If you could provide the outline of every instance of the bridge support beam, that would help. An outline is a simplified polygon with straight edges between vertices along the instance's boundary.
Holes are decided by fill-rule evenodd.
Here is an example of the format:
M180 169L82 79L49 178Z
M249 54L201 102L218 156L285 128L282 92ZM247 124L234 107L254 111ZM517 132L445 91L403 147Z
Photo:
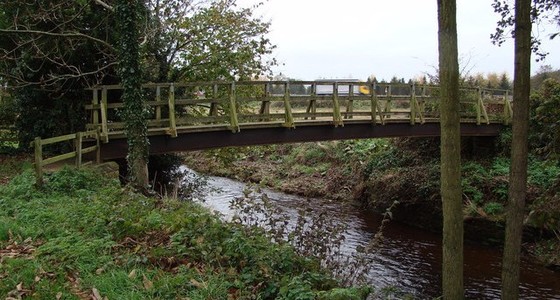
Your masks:
M343 127L325 126L301 126L295 129L281 127L269 128L243 129L236 133L226 130L201 132L179 133L175 139L164 135L150 136L150 154L157 154L200 150L233 146L247 146L269 144L308 142L353 139L399 137L424 137L439 136L440 128L438 123L428 123L421 125L398 124L389 124L382 126L373 126L369 124L347 124ZM481 126L474 124L461 124L461 132L463 136L497 136L503 127L500 123ZM126 139L111 139L108 144L102 144L101 157L106 160L124 157L127 152Z

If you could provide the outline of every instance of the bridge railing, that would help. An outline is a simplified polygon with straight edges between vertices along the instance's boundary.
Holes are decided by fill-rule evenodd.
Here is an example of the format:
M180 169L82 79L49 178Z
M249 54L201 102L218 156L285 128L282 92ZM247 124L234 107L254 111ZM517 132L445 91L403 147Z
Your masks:
M44 139L37 137L34 141L30 143L30 146L34 148L34 165L38 185L42 185L43 181L43 168L48 165L74 158L76 167L79 168L82 166L92 162L83 163L84 155L86 154L95 152L94 158L97 164L101 162L100 148L100 134L99 130L92 130L90 131L82 132ZM70 141L73 145L73 150L69 152L47 158L43 158L43 147L57 143L67 143ZM90 139L89 143L93 142L93 145L84 148L84 141Z
M383 125L389 122L409 123L413 125L428 122L439 122L439 86L380 83L368 83L349 81L243 81L241 82L201 82L144 84L143 89L151 115L148 124L148 134L167 134L173 137L180 132L223 130L230 130L236 132L245 128L272 127L276 126L293 128L298 126L323 125L343 126L348 123L370 123L374 125ZM461 121L479 124L488 124L493 122L510 123L512 107L510 92L503 90L476 88L463 88L461 92ZM92 89L92 103L86 106L91 118L87 129L100 129L102 141L108 142L109 137L124 137L124 123L119 114L124 105L120 100L122 89L119 85L96 87Z

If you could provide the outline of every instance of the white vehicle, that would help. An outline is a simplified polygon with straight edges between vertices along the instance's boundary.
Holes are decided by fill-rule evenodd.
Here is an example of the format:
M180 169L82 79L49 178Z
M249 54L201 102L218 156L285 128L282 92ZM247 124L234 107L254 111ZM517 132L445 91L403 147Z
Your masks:
M338 91L338 95L345 96L350 95L350 86L352 85L352 95L366 95L370 93L370 91L367 85L361 85L363 82L356 79L340 79L334 80L330 79L332 80L317 80L316 89L316 95L332 95L334 92L334 84L337 83ZM332 84L328 84L324 82L332 82ZM357 84L353 84L354 82Z

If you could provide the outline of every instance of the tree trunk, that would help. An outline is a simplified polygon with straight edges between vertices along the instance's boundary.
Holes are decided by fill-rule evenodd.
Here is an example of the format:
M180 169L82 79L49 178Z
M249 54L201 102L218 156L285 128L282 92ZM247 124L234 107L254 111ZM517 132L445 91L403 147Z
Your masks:
M456 14L456 0L438 0L438 19L439 31L438 35L439 51L439 72L441 88L441 180L441 190L443 214L443 251L442 286L444 299L463 299L464 295L463 288L463 213L461 181L460 130L459 77Z
M116 4L116 18L118 21L119 40L118 45L119 62L118 73L121 78L123 89L123 94L122 96L124 104L123 116L128 145L128 153L127 157L129 180L132 185L140 189L145 189L148 185L148 176L147 165L149 149L149 145L147 135L147 114L148 110L143 97L141 87L141 75L139 53L139 33L138 29L139 17L139 12L142 7L140 0L118 0Z
M502 269L502 299L519 299L519 279L520 257L523 223L527 183L528 137L529 114L530 77L531 43L531 0L515 0L515 51L514 90L513 94L514 102L511 160L509 187L509 202L507 211L506 228Z

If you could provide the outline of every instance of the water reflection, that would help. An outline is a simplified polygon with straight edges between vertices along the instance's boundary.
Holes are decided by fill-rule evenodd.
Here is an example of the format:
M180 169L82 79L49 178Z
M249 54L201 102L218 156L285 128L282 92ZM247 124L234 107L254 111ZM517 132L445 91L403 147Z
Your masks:
M440 296L441 268L441 236L394 222L389 222L383 232L384 238L380 250L368 257L367 276L369 282L378 288L388 286L395 286L404 292L412 294L419 300ZM358 246L365 247L377 231L381 221L381 217L361 210L350 205L319 199L311 199L265 190L268 197L288 214L297 215L297 210L306 207L312 211L325 210L332 212L330 216L348 225L344 250L349 255L355 254ZM501 252L497 249L465 244L465 289L467 299L500 299L500 271ZM523 260L521 276L521 299L560 299L560 274ZM205 205L223 214L226 219L231 219L235 212L230 209L230 202L233 198L242 196L246 185L230 179L209 176L208 181L210 191L203 200Z

